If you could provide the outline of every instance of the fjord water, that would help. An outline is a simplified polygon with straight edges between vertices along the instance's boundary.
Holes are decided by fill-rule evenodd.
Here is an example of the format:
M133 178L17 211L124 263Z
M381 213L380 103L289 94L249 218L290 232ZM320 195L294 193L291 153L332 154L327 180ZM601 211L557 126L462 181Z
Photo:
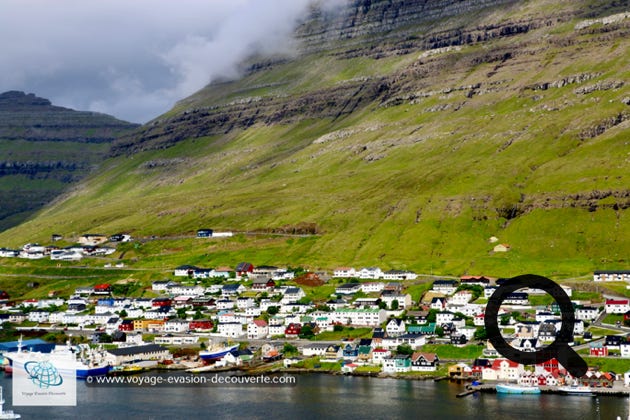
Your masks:
M546 395L510 395L484 394L457 399L455 395L463 390L463 386L444 382L347 377L311 374L297 376L297 385L290 387L174 387L162 388L140 387L88 387L83 381L78 384L78 407L12 407L24 419L69 419L184 419L207 418L290 419L339 418L350 419L382 418L395 419L537 419L550 417L555 420L604 419L628 418L628 399L618 397L597 397ZM11 408L12 400L12 379L1 377L0 381L7 401L6 409Z

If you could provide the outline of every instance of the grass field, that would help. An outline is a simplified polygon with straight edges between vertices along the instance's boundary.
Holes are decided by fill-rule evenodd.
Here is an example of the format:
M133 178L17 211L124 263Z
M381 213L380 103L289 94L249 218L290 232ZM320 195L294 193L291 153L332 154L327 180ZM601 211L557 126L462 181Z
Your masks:
M90 178L20 226L0 233L0 246L17 247L29 242L47 242L53 232L75 238L85 232L128 232L139 238L158 236L158 240L127 248L122 260L132 266L162 270L184 263L206 266L234 265L241 261L274 265L300 265L316 270L348 265L413 270L421 274L444 275L484 274L503 278L531 272L557 279L580 277L598 269L628 269L630 250L628 203L627 123L614 123L629 113L624 100L630 93L630 83L610 90L600 87L630 77L628 61L630 40L618 27L606 33L606 38L568 29L563 17L579 12L584 2L561 2L551 11L543 0L534 0L526 9L498 8L481 20L486 24L537 17L550 22L523 33L467 45L460 50L419 59L423 47L391 51L379 57L348 55L346 40L332 44L329 51L305 54L253 71L234 81L211 85L182 102L153 125L144 127L159 137L190 124L199 109L215 112L235 124L242 112L264 113L269 99L269 117L240 128L225 125L218 134L203 131L215 125L210 122L166 146L147 139L144 150L106 160ZM242 232L231 239L202 241L181 238L203 227ZM314 225L317 235L303 237L250 234L254 232L289 231L303 225ZM295 115L285 115L286 109L308 103L325 96L322 114L297 111ZM578 75L588 80L541 90L534 87ZM422 39L437 26L435 22L405 30ZM509 253L493 252L492 235L511 246ZM443 22L456 31L477 29L477 23ZM610 12L611 5L587 2L591 13ZM346 111L330 116L324 111L347 101ZM630 291L617 285L605 285L628 297ZM390 47L368 37L356 42ZM354 87L347 100L340 93L343 86ZM227 106L235 101L243 101L238 112ZM590 93L579 93L580 88L601 86ZM423 285L411 289L413 296L420 295ZM183 118L176 125L169 117Z
M480 357L484 346L470 345L459 347L452 345L435 345L427 344L422 347L422 351L432 353L436 353L441 360L471 360Z

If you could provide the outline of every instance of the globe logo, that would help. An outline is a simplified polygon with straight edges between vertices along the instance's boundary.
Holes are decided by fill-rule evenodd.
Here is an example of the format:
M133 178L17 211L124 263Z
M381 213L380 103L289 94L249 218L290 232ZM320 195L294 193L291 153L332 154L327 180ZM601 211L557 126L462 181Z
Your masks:
M63 382L63 380L57 369L48 361L36 362L32 361L25 363L24 367L26 372L32 381L34 385L36 385L40 388L45 389L51 387L60 386Z

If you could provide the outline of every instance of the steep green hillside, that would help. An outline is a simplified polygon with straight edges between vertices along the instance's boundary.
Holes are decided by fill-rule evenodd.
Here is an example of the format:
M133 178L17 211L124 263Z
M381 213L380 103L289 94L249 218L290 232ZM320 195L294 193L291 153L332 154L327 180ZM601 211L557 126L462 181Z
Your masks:
M122 135L137 126L132 124L118 120L110 116L91 112L80 112L52 105L48 100L18 91L11 91L0 94L0 231L15 225L24 220L36 210L51 201L70 185L85 177L108 153L111 143L117 135Z
M136 236L189 234L201 227L262 232L317 232L315 236L300 238L280 236L240 236L224 241L192 242L160 241L144 246L174 263L188 258L205 265L232 264L244 258L256 263L297 264L328 268L349 264L413 269L426 273L485 273L504 275L532 272L560 276L576 276L598 268L627 268L630 251L629 191L630 18L623 15L601 19L624 11L624 4L610 1L570 1L470 2L430 2L356 2L340 15L317 15L298 30L304 48L298 57L255 61L240 80L211 85L180 103L170 112L115 143L113 158L64 200L46 208L33 220L0 235L0 245L14 245L47 238L53 231L69 235L92 231L130 231ZM508 253L494 253L491 235L512 247Z

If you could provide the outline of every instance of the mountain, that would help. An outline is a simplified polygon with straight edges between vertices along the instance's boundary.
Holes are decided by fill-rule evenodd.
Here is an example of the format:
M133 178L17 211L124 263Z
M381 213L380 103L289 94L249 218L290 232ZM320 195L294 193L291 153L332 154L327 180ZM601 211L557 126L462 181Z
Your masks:
M52 105L49 100L19 91L10 91L0 94L0 231L18 224L38 209L52 200L71 185L82 179L108 154L111 142L118 136L131 130L137 126L103 114L77 111Z
M599 268L627 268L629 251L630 164L628 143L630 108L630 20L626 2L543 0L521 1L451 0L442 2L357 0L336 11L316 9L296 30L299 51L296 55L254 58L243 65L243 76L235 80L216 82L178 103L171 111L113 142L110 158L73 193L47 207L38 217L0 235L0 244L42 240L54 232L69 233L130 231L135 236L180 236L205 227L271 235L237 235L233 239L205 242L166 238L139 246L125 257L153 254L165 264L184 260L205 265L233 264L244 259L257 264L298 264L327 268L350 264L412 269L426 273L511 275L529 272L558 276L577 276ZM495 252L491 236L510 246L508 252ZM305 234L301 237L281 236L286 233Z

